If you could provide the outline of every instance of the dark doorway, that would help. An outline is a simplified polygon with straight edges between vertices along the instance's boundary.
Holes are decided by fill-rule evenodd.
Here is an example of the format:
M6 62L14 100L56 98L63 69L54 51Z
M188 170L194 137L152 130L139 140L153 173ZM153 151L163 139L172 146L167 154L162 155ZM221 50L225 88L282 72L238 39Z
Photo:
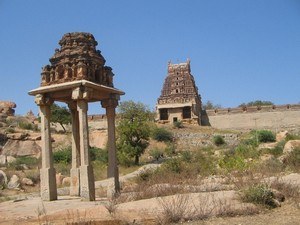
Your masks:
M160 120L168 120L168 110L166 109L159 109L160 116Z
M178 120L177 116L176 118L175 116L173 119L173 122L177 122Z
M191 117L191 107L187 106L189 107L184 107L183 110L183 119L190 119Z

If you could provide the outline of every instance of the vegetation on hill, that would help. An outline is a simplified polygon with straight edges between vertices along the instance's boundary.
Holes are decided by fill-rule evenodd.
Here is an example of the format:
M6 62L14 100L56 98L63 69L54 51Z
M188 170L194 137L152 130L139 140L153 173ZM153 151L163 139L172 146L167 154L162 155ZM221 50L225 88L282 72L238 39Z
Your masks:
M274 105L274 103L270 101L256 100L255 101L251 101L247 103L243 103L238 106L238 107L253 106L259 106L270 105Z
M206 103L202 104L202 108L205 110L215 109L220 108L221 108L223 107L219 104L215 104L211 101L209 99Z

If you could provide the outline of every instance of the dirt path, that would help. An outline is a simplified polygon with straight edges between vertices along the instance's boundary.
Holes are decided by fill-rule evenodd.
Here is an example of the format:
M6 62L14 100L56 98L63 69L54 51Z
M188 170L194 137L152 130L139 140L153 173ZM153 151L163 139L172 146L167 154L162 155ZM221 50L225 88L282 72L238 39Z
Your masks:
M0 224L20 224L36 224L36 221L40 214L42 219L56 220L59 218L58 222L63 223L70 220L75 220L87 218L95 218L99 219L99 215L101 215L101 220L110 220L112 219L105 206L109 203L107 198L98 198L93 202L84 202L78 197L73 197L65 196L69 193L69 188L58 188L58 194L59 196L57 201L43 202L39 196L39 193L22 194L14 197L15 200L8 201L0 203ZM120 182L124 182L135 177L144 171L150 169L154 169L160 165L158 164L148 164L131 173L120 177ZM113 184L113 179L107 179L95 182L95 187L98 188L102 187L106 188Z

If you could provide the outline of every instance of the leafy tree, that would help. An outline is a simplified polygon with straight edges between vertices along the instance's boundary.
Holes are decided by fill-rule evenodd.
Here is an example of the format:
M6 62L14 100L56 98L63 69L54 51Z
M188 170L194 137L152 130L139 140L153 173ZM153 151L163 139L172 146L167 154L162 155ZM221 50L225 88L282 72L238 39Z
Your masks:
M214 109L218 108L222 108L222 106L218 104L214 104L209 100L204 104L203 105L203 109L206 110Z
M153 118L153 113L149 110L147 106L140 102L136 103L132 101L121 102L118 109L120 116L120 120L117 128L118 138L117 144L119 155L125 156L124 155L135 159L135 164L138 165L140 156L142 155L149 144L148 142L150 134L150 127L149 123Z
M270 105L274 105L274 103L270 101L267 101L257 100L255 101L251 101L247 103L243 103L239 105L239 107L250 106L259 106Z
M65 132L66 132L64 125L71 123L71 114L68 108L60 106L54 103L51 107L51 122L55 123L59 123Z

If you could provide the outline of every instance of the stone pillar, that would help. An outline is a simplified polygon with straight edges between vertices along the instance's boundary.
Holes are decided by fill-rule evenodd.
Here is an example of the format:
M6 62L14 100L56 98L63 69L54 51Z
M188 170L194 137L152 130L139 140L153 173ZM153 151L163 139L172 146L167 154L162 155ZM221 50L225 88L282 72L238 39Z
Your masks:
M72 102L68 104L68 105L71 112L72 124L72 167L70 171L71 182L70 187L70 195L73 196L79 196L80 194L80 169L79 171L80 163L80 149L79 128L79 120L78 115L77 106L75 102Z
M87 88L80 87L76 88L72 91L72 98L77 104L78 117L79 137L80 159L79 175L80 181L80 195L83 200L91 201L95 201L95 187L93 169L91 165L90 166L89 149L88 123L87 113L88 109L88 100L90 96L92 91Z
M107 176L108 178L113 177L114 177L114 188L115 193L120 193L119 174L117 162L116 148L115 127L115 108L117 107L118 103L118 99L116 98L111 98L102 101L102 107L106 108L106 112L108 127L108 141L107 145L108 149L108 165Z
M50 107L53 102L50 98L44 96L39 94L35 99L36 104L40 107L41 126L41 130L42 158L42 167L40 170L40 174L41 184L40 182L41 196L42 200L50 201L57 200L56 172L53 166L53 161L52 148L50 128L50 118L51 114Z

